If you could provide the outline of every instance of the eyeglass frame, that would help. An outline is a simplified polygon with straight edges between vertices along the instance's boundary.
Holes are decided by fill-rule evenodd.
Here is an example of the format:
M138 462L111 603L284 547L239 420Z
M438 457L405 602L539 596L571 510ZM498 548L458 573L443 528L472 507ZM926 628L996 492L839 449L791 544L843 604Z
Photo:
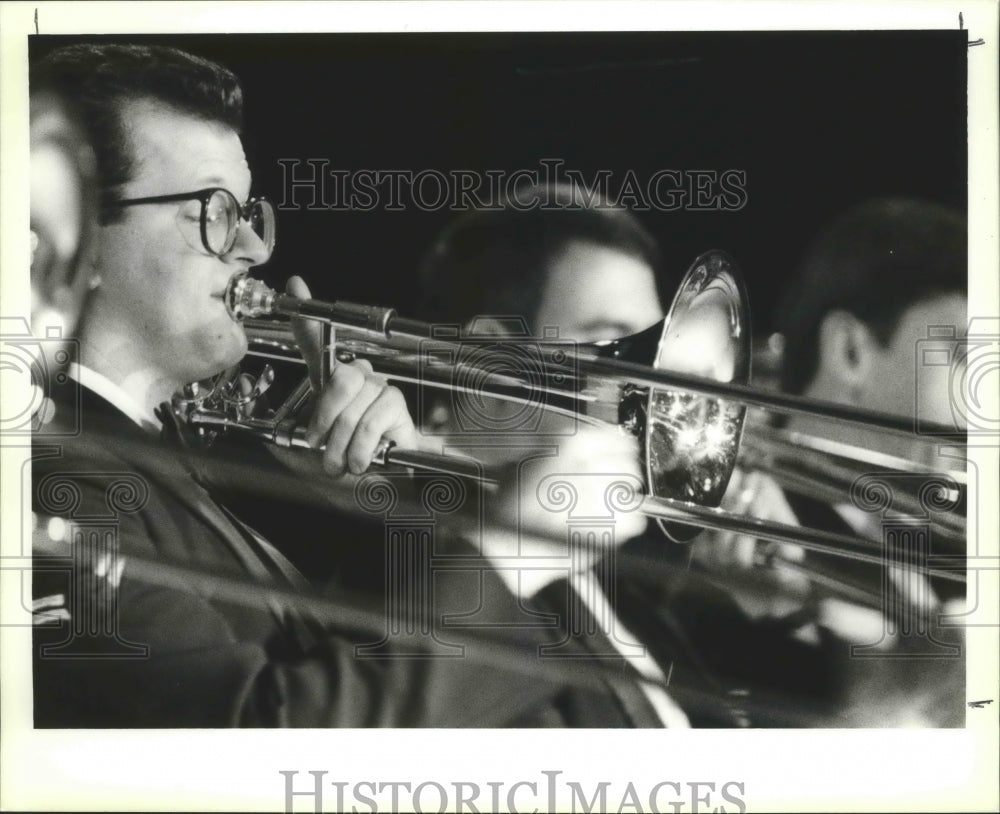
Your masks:
M222 187L211 187L191 192L120 200L106 203L104 208L123 208L135 205L155 204L177 202L197 199L201 205L199 221L203 247L214 256L221 257L230 252L235 244L242 220L249 221L249 215L253 206L262 203L271 208L274 227L275 238L268 250L268 259L272 255L276 244L276 234L277 208L265 197L251 197L243 204L228 190ZM207 238L207 206L210 199L217 192L222 192L229 196L235 204L239 218L226 248L219 252L212 249Z

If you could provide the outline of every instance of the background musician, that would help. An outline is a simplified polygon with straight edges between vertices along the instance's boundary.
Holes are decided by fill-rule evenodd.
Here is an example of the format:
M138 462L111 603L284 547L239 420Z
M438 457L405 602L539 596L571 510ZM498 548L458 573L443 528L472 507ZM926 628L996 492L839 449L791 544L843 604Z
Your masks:
M886 198L866 201L839 215L813 240L781 300L781 331L785 338L781 384L787 392L956 427L949 381L953 366L924 366L916 352L919 343L927 344L929 327L938 326L953 328L952 341L939 340L935 345L959 362L962 355L955 353L964 337L967 323L967 224L960 211L920 199ZM917 437L903 438L862 427L848 426L836 428L834 435L855 444L928 465L948 465L935 457L935 444ZM832 433L805 417L794 417L788 428L810 433Z
M531 337L548 336L579 343L600 342L638 333L663 319L656 276L662 271L659 249L635 216L602 200L593 191L564 185L522 187L505 208L464 214L447 227L434 243L421 265L422 317L462 327L463 331L507 337L512 316L521 319ZM692 621L683 614L664 625L664 614L671 615L662 596L673 572L683 580L690 549L668 542L656 528L634 527L627 517L615 527L620 549L590 563L587 572L532 574L521 569L520 579L536 575L534 606L558 611L564 626L594 631L587 644L592 649L623 652L634 667L661 680L669 674L688 719L696 725L735 726L726 694L703 669L695 669L677 681L674 662L692 652L685 640L670 633ZM593 471L595 461L604 461L604 472L632 471L640 453L632 438L615 425L599 431L577 423L567 435L564 417L547 416L541 426L506 434L492 448L496 463L510 463L533 447L550 444L559 449L555 462L564 473ZM491 442L488 424L472 429L459 417L469 412L461 394L431 399L422 416L421 431L459 445ZM633 568L621 573L615 564L632 557L652 563L643 580ZM475 403L480 413L491 409L499 422L509 408L501 402L484 399ZM572 607L589 607L588 622L572 618ZM728 603L728 598L713 590L710 597Z
M966 328L966 221L960 212L925 200L882 197L858 204L832 220L812 241L782 297L778 310L784 342L782 384L785 391L827 401L965 429L952 411L951 376L962 362L960 347ZM764 559L784 589L779 600L743 597L740 604L749 615L767 620L789 619L796 637L813 644L829 664L822 672L838 678L824 691L848 725L893 725L897 722L953 725L962 723L963 658L931 658L956 651L923 639L900 640L903 616L917 614L942 642L955 638L936 626L942 600L964 598L964 584L939 580L935 582L891 566L873 566L732 535L713 534L695 544L695 558L707 568L749 569ZM734 481L731 498L751 515L854 535L882 543L882 514L863 510L845 494L836 502L780 486L756 472ZM939 456L935 438L896 435L861 425L796 415L787 419L787 430L900 459L927 473L964 468L963 462ZM864 606L820 587L804 574L819 571L882 601ZM849 644L880 647L886 659L850 659ZM950 544L932 534L930 554L964 553L964 540ZM933 348L955 364L924 367L918 351ZM898 657L906 653L926 657L914 662ZM935 326L945 327L947 336L935 338Z

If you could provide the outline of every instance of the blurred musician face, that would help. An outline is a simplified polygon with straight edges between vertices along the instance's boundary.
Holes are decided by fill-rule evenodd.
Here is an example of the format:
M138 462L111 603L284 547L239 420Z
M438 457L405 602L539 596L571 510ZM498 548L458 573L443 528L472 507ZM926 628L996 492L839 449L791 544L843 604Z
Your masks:
M566 514L540 508L536 488L543 475L555 473L572 483L578 497L576 512L587 514L586 506L592 506L595 516L607 511L605 492L610 483L624 475L641 482L638 442L614 425L596 428L533 405L529 407L499 400L471 398L463 404L461 394L455 394L434 410L431 424L435 433L469 446L469 452L488 465L508 465L527 456L532 449L558 447L556 457L544 457L529 471L521 471L517 506L501 499L496 508L500 517L517 519L521 530L538 531L564 540ZM663 318L652 268L630 254L581 240L571 242L549 262L541 291L535 292L539 305L531 327L538 337L544 328L557 327L559 340L585 343L619 338L646 329ZM647 519L638 512L617 512L616 516L616 539L620 542L643 532ZM459 410L478 419L473 422L482 432L463 424L454 413Z
M642 260L612 248L580 240L569 243L550 263L535 322L536 328L543 326L558 326L560 338L583 343L615 339L639 332L663 319L663 312L659 302L653 270Z
M523 292L540 304L530 326L536 337L543 337L543 329L556 328L558 341L586 343L617 339L646 329L663 318L653 269L641 260L625 252L584 240L572 240L551 259L544 273L539 292ZM442 405L433 411L431 423L436 432L467 434L460 429L453 413L454 408L483 417L483 426L502 428L506 436L518 435L517 416L524 416L525 436L565 436L567 419L552 412L539 412L515 403L491 399L477 400L456 408L454 404L463 397L456 394L447 407ZM503 463L508 453L498 446L491 454L493 463ZM491 323L477 320L477 330L481 331ZM502 333L503 327L497 324L496 333Z
M961 357L955 351L956 341L928 339L928 327L936 325L955 326L957 340L962 339L967 321L966 296L956 293L931 298L914 304L903 313L887 346L877 346L871 349L870 362L861 383L862 403L873 408L910 417L916 414L928 420L950 425L953 421L950 403L949 380L953 368L941 365L922 365L917 351L932 349L945 352L952 358Z
M199 200L123 207L119 221L99 229L96 268L101 284L92 296L83 325L84 362L118 383L148 406L158 404L183 384L208 377L237 362L246 353L246 339L241 327L229 317L221 297L231 276L267 259L268 252L257 235L243 224L229 253L215 257L201 243ZM248 198L252 179L238 135L226 126L189 117L152 100L127 102L122 111L136 167L134 177L124 186L120 197L127 199L189 192L211 187L227 188L240 202Z
M961 365L962 354L955 352L965 334L967 322L967 300L964 294L956 292L931 297L917 302L903 312L888 343L883 343L859 320L849 314L838 312L828 315L821 327L819 348L820 364L808 395L892 414L955 426L956 417L952 411L952 382L962 372L954 366L921 364L927 350L941 351ZM841 432L871 435L863 441L881 450L931 464L933 445L876 432L869 432L844 426ZM928 339L929 326L955 326L955 339Z

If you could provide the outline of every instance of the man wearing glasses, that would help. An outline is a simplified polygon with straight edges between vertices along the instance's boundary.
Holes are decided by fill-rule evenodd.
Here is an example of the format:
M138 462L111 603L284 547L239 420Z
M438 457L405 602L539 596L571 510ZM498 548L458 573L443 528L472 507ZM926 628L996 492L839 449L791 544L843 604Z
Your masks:
M237 601L202 584L189 589L135 576L139 559L185 564L212 574L296 591L304 581L279 552L220 506L185 461L147 444L167 416L159 407L185 385L211 377L240 361L248 348L243 328L229 316L222 297L231 278L267 261L275 245L275 212L267 201L252 198L251 175L240 140L242 93L234 75L213 63L170 48L79 44L51 53L32 73L33 90L49 89L74 102L96 154L100 208L89 295L78 330L80 357L69 373L81 386L82 438L64 443L56 460L35 456L35 505L40 514L62 506L76 517L106 517L109 505L133 502L115 518L120 557L93 557L88 563L113 601L115 658L108 658L108 638L67 637L67 629L82 630L73 616L95 597L80 597L80 573L75 588L54 584L36 559L35 607L39 612L34 670L35 726L527 726L577 724L564 710L585 709L589 726L639 723L610 692L579 689L470 660L356 659L353 641L343 631L247 592L254 601ZM324 468L331 474L364 472L383 438L404 446L416 443L415 430L401 394L361 364L339 365L317 398L308 437L316 447L325 445ZM123 455L116 441L147 442L143 456ZM63 540L50 523L43 553L58 553ZM130 493L107 489L111 475L129 485ZM308 297L304 283L293 278L289 293Z

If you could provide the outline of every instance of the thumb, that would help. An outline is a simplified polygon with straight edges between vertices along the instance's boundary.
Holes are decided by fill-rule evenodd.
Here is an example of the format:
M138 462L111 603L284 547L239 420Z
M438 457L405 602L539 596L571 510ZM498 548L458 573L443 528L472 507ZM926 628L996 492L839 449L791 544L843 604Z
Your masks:
M317 392L320 388L320 373L324 354L322 344L322 326L319 321L293 317L290 322L295 338L308 369L313 390ZM286 287L286 294L302 299L309 299L311 295L308 287L302 278L298 276L291 276L287 282Z

